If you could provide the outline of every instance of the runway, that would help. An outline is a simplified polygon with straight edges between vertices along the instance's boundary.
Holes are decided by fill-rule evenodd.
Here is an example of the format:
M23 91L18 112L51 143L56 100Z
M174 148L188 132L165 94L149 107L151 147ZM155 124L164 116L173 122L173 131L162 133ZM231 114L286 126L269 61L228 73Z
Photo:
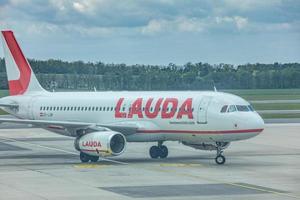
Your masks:
M57 135L38 128L0 129L0 199L81 199L194 199L275 199L300 199L300 123L292 124L267 124L264 132L260 135L249 140L232 143L224 152L227 160L225 165L219 166L214 163L215 152L199 151L182 145L177 142L168 142L164 143L169 147L169 158L155 160L149 159L148 150L154 143L129 143L126 152L121 156L99 161L95 164L81 164L78 157L78 153L73 147L73 138Z

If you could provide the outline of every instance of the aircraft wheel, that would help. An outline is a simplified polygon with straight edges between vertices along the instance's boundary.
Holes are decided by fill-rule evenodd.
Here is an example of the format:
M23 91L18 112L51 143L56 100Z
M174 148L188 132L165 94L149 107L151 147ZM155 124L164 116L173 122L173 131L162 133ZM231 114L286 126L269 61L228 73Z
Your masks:
M90 156L91 163L92 162L97 162L99 160L99 156Z
M81 162L85 163L89 162L90 158L90 156L85 153L81 152L80 153L80 158Z
M168 148L164 145L163 145L159 147L160 151L160 158L162 158L162 159L167 157L168 155Z
M160 150L158 146L152 146L149 151L150 157L154 159L157 159L160 155Z
M215 158L215 162L220 165L224 164L226 160L224 156L223 155L219 155Z

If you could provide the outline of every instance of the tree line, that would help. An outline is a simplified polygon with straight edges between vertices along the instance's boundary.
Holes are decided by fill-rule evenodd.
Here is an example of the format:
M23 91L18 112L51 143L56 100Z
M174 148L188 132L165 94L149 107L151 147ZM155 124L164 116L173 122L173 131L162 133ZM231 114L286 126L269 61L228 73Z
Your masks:
M285 63L261 64L262 63L238 65L236 66L229 64L219 64L213 65L206 63L188 63L182 66L171 63L165 66L151 65L145 65L107 64L100 62L95 63L78 61L72 62L51 59L43 61L43 60L28 59L42 86L48 89L66 89L89 90L95 88L98 90L205 90L212 90L214 85L219 89L268 89L291 88L300 88L300 63ZM6 89L8 88L5 70L5 63L3 58L0 58L0 89Z

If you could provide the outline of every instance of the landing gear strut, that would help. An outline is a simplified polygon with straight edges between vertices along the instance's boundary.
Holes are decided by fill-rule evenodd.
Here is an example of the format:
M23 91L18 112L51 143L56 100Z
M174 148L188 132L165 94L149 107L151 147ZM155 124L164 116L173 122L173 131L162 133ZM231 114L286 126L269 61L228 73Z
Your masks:
M224 156L221 154L223 153L222 144L218 142L216 142L217 154L216 159L215 157L215 162L220 165L224 164L226 160Z
M157 146L152 146L149 151L150 157L154 159L161 158L162 158L162 159L167 157L168 155L168 149L165 145L161 145L164 143L161 141L159 141Z
M93 162L97 162L99 160L99 156L91 156L83 152L80 152L80 158L81 162L86 163L90 161Z

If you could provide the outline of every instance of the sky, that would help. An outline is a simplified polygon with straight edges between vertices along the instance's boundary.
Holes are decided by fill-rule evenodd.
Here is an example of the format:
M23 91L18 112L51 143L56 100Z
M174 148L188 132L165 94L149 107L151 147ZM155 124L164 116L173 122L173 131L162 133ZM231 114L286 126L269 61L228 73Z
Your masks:
M26 56L35 59L59 59L69 61L82 60L86 62L94 62L136 64L167 65L171 63L182 65L188 62L206 62L212 64L226 63L235 65L249 63L300 62L300 0L75 0L0 0L0 30L9 29L13 30ZM0 57L3 57L3 53L0 49Z

